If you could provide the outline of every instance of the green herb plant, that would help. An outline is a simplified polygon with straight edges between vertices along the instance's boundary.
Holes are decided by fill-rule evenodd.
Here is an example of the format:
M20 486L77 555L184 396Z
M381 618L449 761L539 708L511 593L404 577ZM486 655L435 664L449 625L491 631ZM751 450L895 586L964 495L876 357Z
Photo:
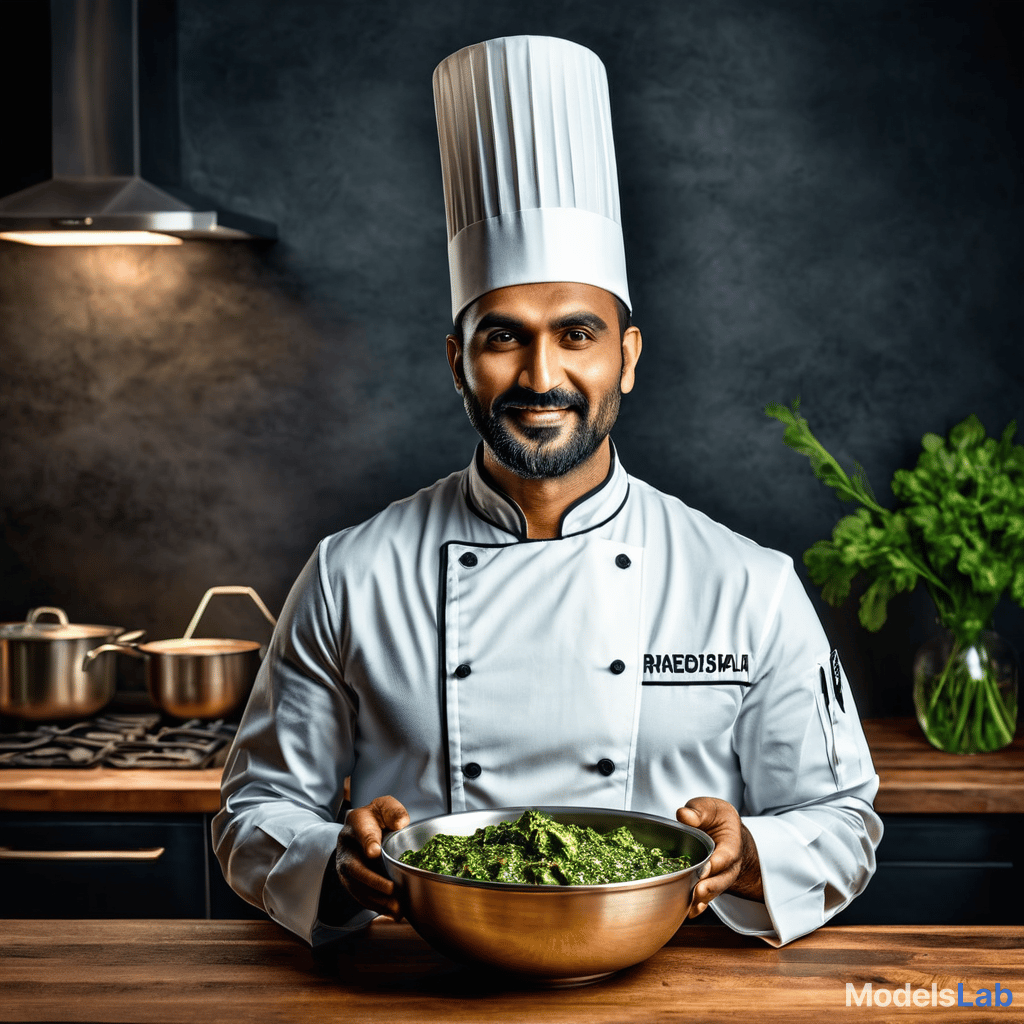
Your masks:
M764 411L785 425L784 443L809 459L813 473L841 499L860 506L837 522L830 540L818 540L803 555L809 574L827 602L836 607L848 597L853 580L862 572L869 582L860 599L859 620L869 631L878 631L886 621L888 600L923 583L935 604L940 622L952 635L953 649L940 674L930 681L923 698L916 692L919 719L930 741L941 749L962 752L996 749L1011 742L1016 724L1016 695L984 648L996 606L1005 591L1024 608L1024 447L1012 444L1016 426L1012 421L996 442L973 414L951 429L947 439L931 432L924 435L916 468L896 470L890 487L899 505L895 511L880 505L859 463L849 476L812 433L796 399L791 408L772 402Z

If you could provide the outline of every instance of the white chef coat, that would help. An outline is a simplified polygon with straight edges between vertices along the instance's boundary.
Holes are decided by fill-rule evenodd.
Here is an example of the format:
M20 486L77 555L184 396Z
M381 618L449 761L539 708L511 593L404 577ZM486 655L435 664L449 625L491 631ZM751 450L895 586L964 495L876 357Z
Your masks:
M350 775L353 807L389 793L405 804L413 821L445 812L500 806L557 805L623 808L670 817L692 797L711 795L736 805L759 850L765 903L722 894L710 906L728 926L779 945L817 928L861 891L871 877L882 826L871 805L878 784L849 686L788 556L759 546L627 474L614 454L606 481L565 510L557 539L527 540L524 515L485 473L480 446L472 465L320 543L289 595L225 766L222 809L213 822L214 849L233 889L314 945L366 924L373 914L363 910L342 930L316 919L322 878L336 845L344 780Z

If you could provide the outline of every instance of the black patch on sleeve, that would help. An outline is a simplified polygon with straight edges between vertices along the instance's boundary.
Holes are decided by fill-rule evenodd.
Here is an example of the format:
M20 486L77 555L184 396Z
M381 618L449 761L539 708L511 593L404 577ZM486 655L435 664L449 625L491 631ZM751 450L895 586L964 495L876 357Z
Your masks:
M837 649L833 649L830 653L830 665L831 671L833 692L837 703L841 711L845 712L844 699L842 689L842 677L839 657Z

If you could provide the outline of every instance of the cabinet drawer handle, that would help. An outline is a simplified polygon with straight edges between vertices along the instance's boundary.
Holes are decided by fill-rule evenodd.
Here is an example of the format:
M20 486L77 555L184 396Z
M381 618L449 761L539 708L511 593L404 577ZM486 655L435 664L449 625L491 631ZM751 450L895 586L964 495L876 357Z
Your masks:
M0 847L0 860L40 860L85 861L101 860L110 861L155 861L165 853L164 847L144 848L129 850L23 850Z

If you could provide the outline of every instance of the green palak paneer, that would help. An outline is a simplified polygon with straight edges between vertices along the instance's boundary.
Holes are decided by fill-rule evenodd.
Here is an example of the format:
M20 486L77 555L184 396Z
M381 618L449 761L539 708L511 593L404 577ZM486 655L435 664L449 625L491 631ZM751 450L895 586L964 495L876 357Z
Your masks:
M660 849L646 847L624 826L602 835L591 828L556 822L549 814L528 809L517 820L501 822L479 829L471 836L436 835L418 851L405 851L400 862L441 874L484 881L528 884L585 885L630 881L676 872L692 865L688 857L669 857Z

